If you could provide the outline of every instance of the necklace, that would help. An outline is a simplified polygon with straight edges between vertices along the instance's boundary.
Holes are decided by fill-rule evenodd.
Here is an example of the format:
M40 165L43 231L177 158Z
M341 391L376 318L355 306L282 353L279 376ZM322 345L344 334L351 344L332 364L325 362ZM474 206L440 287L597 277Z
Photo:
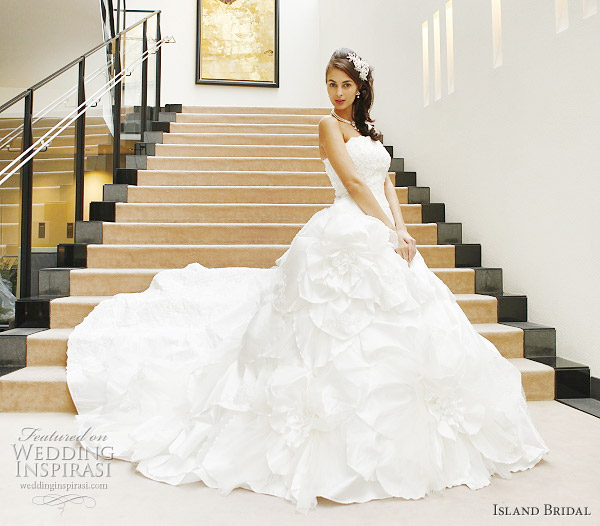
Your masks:
M355 124L355 123L353 120L352 122L343 118L336 114L335 110L333 108L331 111L331 115L333 116L340 121L349 124L357 131L359 131Z

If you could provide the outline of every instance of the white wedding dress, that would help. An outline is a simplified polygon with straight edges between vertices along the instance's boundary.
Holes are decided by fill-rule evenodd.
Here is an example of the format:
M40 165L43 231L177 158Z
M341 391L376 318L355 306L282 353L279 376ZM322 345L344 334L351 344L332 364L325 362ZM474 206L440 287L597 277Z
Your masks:
M112 457L132 461L144 476L173 485L200 481L224 495L238 487L281 497L295 504L295 510L304 513L317 505L317 495L343 504L397 496L414 500L463 483L473 490L489 485L492 474L511 479L511 473L533 467L549 449L531 421L519 372L489 341L477 333L446 285L429 269L418 251L409 265L395 250L398 239L383 222L366 214L355 204L327 159L323 162L336 194L334 203L313 215L272 268L227 267L210 269L198 263L158 272L145 292L121 293L100 302L69 335L67 357L67 383L76 406L79 431L88 433L80 444L89 449L110 447ZM393 222L383 188L391 157L383 145L367 136L352 137L345 145L359 173ZM105 435L109 440L90 440L90 435Z

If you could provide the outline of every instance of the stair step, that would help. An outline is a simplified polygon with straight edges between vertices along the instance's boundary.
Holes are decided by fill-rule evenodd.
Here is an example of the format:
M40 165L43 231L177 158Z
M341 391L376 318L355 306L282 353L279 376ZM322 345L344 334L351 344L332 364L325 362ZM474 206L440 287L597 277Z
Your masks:
M554 386L555 380L553 368L544 364L525 358L510 358L509 361L518 368L521 373L522 383L525 393L527 401L542 400L554 400Z
M50 365L66 365L67 354L67 340L74 328L54 328L43 330L27 336L26 350L27 358L27 366ZM499 324L489 323L473 324L477 332L494 344L505 358L515 358L522 357L522 331L505 331Z
M316 212L332 205L328 203L320 204L266 204L224 203L216 204L208 203L204 204L160 203L115 203L115 222L138 222L205 223L214 222L291 223L306 223ZM422 223L422 204L401 204L400 207L405 223Z
M137 186L205 186L210 185L225 186L330 186L330 180L320 166L318 171L311 172L269 171L250 171L196 170L137 170ZM393 183L395 183L396 173L391 171L388 175Z
M475 323L474 326L478 333L493 343L505 358L519 358L523 357L524 349L524 334L523 330L515 327L511 327L497 323Z
M76 409L73 403L66 381L66 366L61 365L53 366L28 366L0 377L0 412L57 412L76 413ZM521 373L523 387L528 401L533 400L554 400L554 371L551 367L523 358L510 358L509 360Z
M147 288L155 274L164 269L156 268L74 268L69 270L69 295L74 296L108 296L123 292L141 292ZM430 268L450 289L455 294L472 294L474 286L474 269L450 268ZM505 332L522 334L522 330L515 328L508 328Z
M71 397L66 380L66 366L28 366L0 377L0 412L59 412L76 413L76 409Z
M225 185L232 186L326 186L331 184L326 173L320 170L315 172L263 171L221 171L159 170L138 170L137 177L138 186L205 186L212 185L221 186Z
M217 123L254 124L303 124L316 126L324 114L309 115L311 114L303 114L265 113L186 113L177 113L175 122L180 123Z
M277 259L290 247L286 244L192 245L111 245L89 244L87 248L87 268L178 268L197 261L209 268L237 266L264 268L272 267ZM455 250L453 245L419 245L418 249L428 266L435 267L450 268L454 267Z
M171 145L196 144L200 145L217 144L221 145L225 144L238 145L236 144L263 145L287 145L318 146L318 133L238 133L234 134L230 133L167 133L163 135L162 145Z
M305 124L285 123L277 124L269 123L242 123L230 122L226 123L220 122L183 122L178 121L170 123L170 133L227 133L231 134L262 133L291 134L313 134L317 132L316 123Z
M63 328L74 327L80 323L93 309L100 302L113 296L68 296L53 299L50 303L50 328ZM471 323L495 323L497 318L496 307L496 300L494 297L475 294L455 294L457 302Z
M318 115L325 115L330 114L331 108L311 107L279 107L273 106L265 107L251 106L253 107L219 106L189 106L183 105L181 113L188 114L188 113L195 114L207 113L218 114L279 114Z
M253 170L298 171L302 172L309 171L313 172L324 171L324 163L318 156L310 157L275 157L271 156L259 157L234 157L226 158L218 156L194 157L158 157L148 156L146 162L145 169L158 170L229 170L236 171ZM46 160L41 162L57 162L53 160Z
M289 244L305 223L145 223L129 222L125 223L102 222L102 244L253 244ZM414 237L419 245L432 245L437 244L437 223L413 224L408 223L407 228L408 232Z
M293 204L326 203L333 203L335 192L331 186L312 187L296 186L247 186L241 187L221 186L143 186L127 185L127 203L257 203L274 204L278 203ZM408 187L397 187L396 191L400 204L408 204Z
M497 323L497 301L495 297L481 294L454 294L459 305L469 320L472 324L493 323Z
M221 157L227 159L237 157L283 157L312 158L319 157L319 149L318 144L314 145L280 144L236 144L155 144L155 153L156 157L166 158L181 157Z
M67 340L74 328L54 328L36 332L27 336L26 345L26 362L27 366L66 365Z

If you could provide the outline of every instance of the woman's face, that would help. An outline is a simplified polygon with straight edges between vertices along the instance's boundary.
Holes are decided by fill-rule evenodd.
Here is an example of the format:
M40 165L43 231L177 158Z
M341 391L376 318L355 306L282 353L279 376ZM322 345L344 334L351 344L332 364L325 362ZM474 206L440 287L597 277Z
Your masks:
M358 88L357 84L343 71L337 68L330 68L327 74L327 89L330 101L336 110L344 110L351 107L354 102Z

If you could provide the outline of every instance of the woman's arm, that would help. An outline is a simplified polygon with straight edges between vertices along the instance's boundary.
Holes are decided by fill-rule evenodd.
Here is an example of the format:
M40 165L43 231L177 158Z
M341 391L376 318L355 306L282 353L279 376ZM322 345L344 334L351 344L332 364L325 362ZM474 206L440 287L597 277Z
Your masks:
M396 190L388 174L384 187L386 198L390 206L396 225L396 231L398 235L399 245L396 250L407 262L411 262L416 253L416 241L408 232L402 216L399 202L397 196Z
M388 174L386 178L384 187L386 198L390 206L391 211L395 221L396 225L395 229L398 232L402 231L407 232L407 228L402 217L401 210L395 187L391 181L391 180Z
M353 162L345 146L343 135L337 120L332 116L325 116L319 122L319 142L323 147L329 161L350 195L361 209L367 214L380 220L392 230L396 230L396 226L392 223L381 207L366 183L357 176Z

